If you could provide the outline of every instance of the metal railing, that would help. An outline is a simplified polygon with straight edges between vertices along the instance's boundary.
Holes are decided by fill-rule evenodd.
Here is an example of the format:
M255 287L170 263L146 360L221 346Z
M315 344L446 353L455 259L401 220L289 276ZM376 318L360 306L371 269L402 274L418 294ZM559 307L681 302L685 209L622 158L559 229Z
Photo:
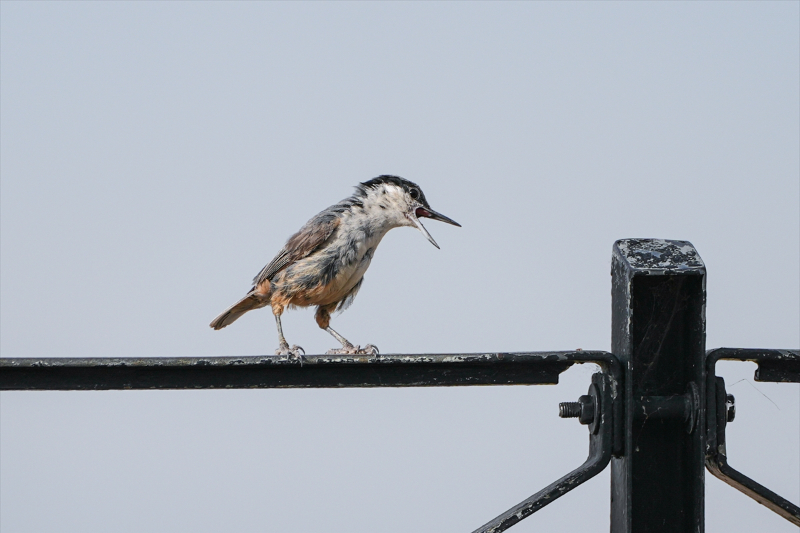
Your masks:
M399 387L556 384L560 373L576 363L596 362L602 370L594 375L587 396L560 405L560 416L577 418L589 428L589 456L584 464L476 530L480 532L502 532L604 470L611 462L611 531L615 533L650 532L704 532L704 468L796 525L800 525L800 508L727 465L724 429L735 413L733 397L726 393L723 379L715 375L715 363L721 359L757 361L756 381L800 383L800 354L797 350L723 349L705 351L705 265L689 242L648 239L628 239L615 242L612 263L612 353L597 351L363 356L247 357L177 358L0 359L0 390L83 390L144 389Z

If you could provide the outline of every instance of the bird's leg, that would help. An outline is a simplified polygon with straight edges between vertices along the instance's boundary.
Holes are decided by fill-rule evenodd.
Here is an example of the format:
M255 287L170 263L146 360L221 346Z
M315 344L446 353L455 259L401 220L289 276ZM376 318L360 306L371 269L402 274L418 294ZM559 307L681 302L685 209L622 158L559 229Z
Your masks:
M334 330L329 326L324 329L329 333L335 338L342 344L343 348L347 349L354 350L353 345L349 341Z
M305 353L302 347L295 345L289 347L283 333L280 317L283 310L282 308L273 308L273 311L276 321L280 345L274 354L301 358Z
M345 338L329 326L330 322L330 311L334 309L336 304L330 306L322 306L318 307L315 317L320 328L328 332L342 344L342 349L331 349L326 352L327 355L349 354L356 355L371 355L378 356L379 352L378 348L371 344L366 345L363 349L357 345L355 346Z
M376 356L380 355L377 347L371 344L366 345L362 350L360 346L355 346L329 326L324 329L342 344L342 349L335 349L329 350L325 353L330 355L339 354L347 354L370 355Z

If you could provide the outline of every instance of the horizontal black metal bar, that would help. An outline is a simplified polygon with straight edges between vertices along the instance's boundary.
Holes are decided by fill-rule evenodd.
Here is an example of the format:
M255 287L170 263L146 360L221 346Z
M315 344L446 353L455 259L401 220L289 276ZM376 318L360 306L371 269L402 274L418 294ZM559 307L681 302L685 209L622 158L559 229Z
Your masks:
M718 360L728 360L752 361L758 364L754 379L761 382L787 382L800 383L800 350L794 349L768 349L718 348L707 352L708 367L712 369Z
M597 362L615 377L619 376L619 363L612 354L600 351L573 351L569 352L539 352L451 354L391 355L374 356L320 355L306 356L301 359L277 356L174 358L4 358L0 359L0 390L70 390L151 389L384 387L557 384L559 374L575 363Z

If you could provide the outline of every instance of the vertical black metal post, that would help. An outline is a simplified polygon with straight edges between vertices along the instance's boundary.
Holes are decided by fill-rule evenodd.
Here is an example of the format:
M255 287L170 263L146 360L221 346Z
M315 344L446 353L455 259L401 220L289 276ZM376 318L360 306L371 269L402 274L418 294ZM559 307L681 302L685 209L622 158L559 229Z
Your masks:
M705 311L705 266L690 242L649 239L626 239L615 242L612 263L612 351L620 360L624 369L624 454L612 459L611 488L611 533L673 532L702 533L704 529L704 421L699 407L704 399Z

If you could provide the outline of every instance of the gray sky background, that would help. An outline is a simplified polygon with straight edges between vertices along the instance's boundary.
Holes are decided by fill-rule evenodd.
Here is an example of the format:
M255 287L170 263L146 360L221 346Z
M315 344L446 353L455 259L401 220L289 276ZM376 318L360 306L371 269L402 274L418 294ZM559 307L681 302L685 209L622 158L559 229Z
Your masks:
M610 349L610 261L613 241L630 236L691 240L708 266L708 347L800 347L800 2L482 3L1 2L0 7L0 317L2 357L270 355L278 344L270 311L253 312L219 333L208 329L209 321L248 290L250 280L307 218L350 194L355 184L385 172L420 183L433 207L464 225L427 224L441 251L411 229L392 230L380 246L355 304L332 325L356 344L374 343L387 353ZM585 393L593 368L587 365L568 370L558 387L368 390L25 393L0 393L0 529L4 532L192 531L329 532L470 531L582 463L588 451L586 428L558 417L556 404ZM800 502L800 386L754 383L752 364L724 363L720 368L737 399L738 418L728 429L730 463L784 496ZM515 527L512 531L608 531L608 471ZM796 528L707 474L707 532L796 532ZM314 322L312 310L284 314L287 339L316 354L336 345Z

